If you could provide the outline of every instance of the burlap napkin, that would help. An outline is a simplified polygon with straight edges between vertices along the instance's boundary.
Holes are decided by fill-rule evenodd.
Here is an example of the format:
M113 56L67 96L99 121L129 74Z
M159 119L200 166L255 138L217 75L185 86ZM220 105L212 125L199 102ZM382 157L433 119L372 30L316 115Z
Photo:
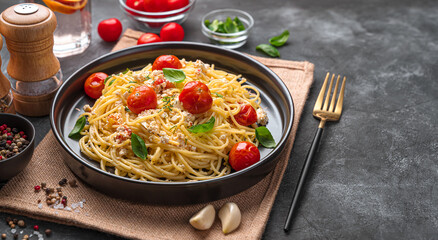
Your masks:
M274 171L259 183L242 193L212 203L217 210L226 202L235 202L241 208L242 216L242 223L236 231L226 235L222 234L219 218L217 219L211 229L206 231L198 231L191 227L188 222L189 218L206 204L200 204L180 206L154 206L138 203L134 203L109 197L98 192L80 182L78 187L74 188L68 186L63 188L63 193L68 196L68 203L77 203L84 200L83 208L79 207L71 211L52 209L43 204L39 207L37 202L40 198L44 203L45 197L43 192L35 193L33 187L42 182L46 182L48 186L56 187L61 178L74 179L75 177L64 163L60 152L63 151L57 142L52 132L49 132L36 149L32 160L25 170L6 184L0 191L0 211L29 216L33 218L51 221L64 224L93 229L133 239L259 239L262 235L278 189L287 165L299 121L313 78L314 64L307 62L299 62L253 57L269 67L281 77L291 92L295 106L295 120L292 133L276 167ZM141 33L128 29L115 48L115 50L134 45Z

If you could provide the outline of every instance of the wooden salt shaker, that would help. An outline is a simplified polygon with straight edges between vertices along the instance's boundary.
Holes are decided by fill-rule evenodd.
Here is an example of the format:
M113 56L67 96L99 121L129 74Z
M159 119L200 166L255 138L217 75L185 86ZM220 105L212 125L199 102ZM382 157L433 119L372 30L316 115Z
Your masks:
M5 77L1 71L0 72L0 112L9 113L15 113L14 105L13 102L13 98L10 89L11 89L11 85L7 78ZM2 48L3 44L3 40L0 35L0 51ZM0 67L2 62L0 57Z
M56 18L53 12L48 8L38 4L28 3L23 3L7 8L0 16L0 31L5 38L7 47L10 53L10 59L7 68L7 72L11 83L15 106L16 111L24 115L31 116L41 116L48 115L50 111L52 101L57 90L62 82L62 73L60 69L60 63L53 53L53 33L56 27Z

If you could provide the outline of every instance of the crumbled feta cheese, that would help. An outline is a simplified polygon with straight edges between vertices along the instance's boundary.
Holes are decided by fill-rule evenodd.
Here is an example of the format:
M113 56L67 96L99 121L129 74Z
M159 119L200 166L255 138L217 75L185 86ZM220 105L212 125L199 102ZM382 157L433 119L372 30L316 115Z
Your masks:
M160 138L160 143L162 143L167 144L169 141L169 137L166 135L162 136Z
M147 131L154 134L158 134L160 129L158 124L154 121L149 121L145 122L142 122L141 124L145 129Z
M164 75L162 70L153 70L149 75L149 76L152 80L156 80L160 78L164 79Z
M226 135L224 134L223 134L218 138L221 140L222 140L226 139Z
M165 112L164 112L159 116L162 118L167 118L168 116L169 115Z
M91 108L90 105L86 104L86 106L85 104L83 108L85 112L91 112Z
M268 122L268 117L265 111L261 108L260 108L256 110L257 116L257 123L259 123L261 125L266 125Z
M121 156L125 156L127 154L127 150L124 148L123 148L119 151L119 155Z

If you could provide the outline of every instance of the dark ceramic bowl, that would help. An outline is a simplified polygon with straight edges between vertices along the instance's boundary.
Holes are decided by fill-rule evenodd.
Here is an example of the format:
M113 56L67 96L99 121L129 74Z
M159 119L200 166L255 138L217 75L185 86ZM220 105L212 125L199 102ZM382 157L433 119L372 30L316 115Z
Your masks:
M51 112L51 123L54 134L65 151L65 162L76 175L84 181L98 190L112 196L133 200L137 200L149 203L174 204L196 203L216 200L236 194L254 185L266 176L275 166L278 161L277 157L283 148L292 128L293 116L293 105L292 98L287 88L280 78L264 65L242 53L205 44L184 42L169 42L144 45L129 48L105 55L85 65L64 82L55 96ZM88 158L81 153L77 140L69 139L68 135L82 111L77 111L87 104L93 105L94 101L85 95L83 89L84 82L90 74L101 71L109 74L121 72L128 68L137 70L154 61L156 57L165 54L173 54L181 59L192 60L200 59L206 63L214 64L216 68L240 75L248 79L249 84L254 86L260 91L262 100L262 107L267 110L269 121L267 126L278 144L275 149L261 148L261 161L243 170L216 179L193 182L148 182L121 177L101 170L98 163Z
M31 159L34 151L34 145L35 131L34 127L30 121L23 117L15 114L0 113L0 125L6 124L9 127L14 127L20 130L25 132L28 137L29 144L23 151L16 155L12 157L8 158L4 160L0 160L0 182L6 181L10 179L22 171L27 165Z

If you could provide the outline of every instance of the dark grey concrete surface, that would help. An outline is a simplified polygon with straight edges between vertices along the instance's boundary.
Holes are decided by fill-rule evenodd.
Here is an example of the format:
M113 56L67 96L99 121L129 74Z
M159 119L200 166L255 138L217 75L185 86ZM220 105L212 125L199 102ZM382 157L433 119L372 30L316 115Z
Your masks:
M283 59L309 61L315 63L315 81L301 120L291 158L262 239L438 239L438 66L438 1L383 0L379 1L325 0L264 1L260 0L221 1L198 0L195 9L183 26L186 32L185 41L208 42L200 31L200 18L209 11L220 8L235 8L247 11L255 18L255 25L248 43L238 51L263 56L254 49L258 44L267 42L268 38L288 29L291 33L289 43L279 49ZM343 116L339 123L327 124L319 151L315 159L305 186L300 207L293 223L293 229L288 233L283 233L283 226L302 164L318 124L312 116L313 105L327 70L348 76ZM72 74L77 68L95 58L110 51L114 44L102 42L96 32L97 22L110 17L118 17L126 28L134 25L120 12L117 1L93 0L93 31L91 47L82 55L61 59L62 68L66 77ZM53 239L120 239L103 233L29 219L29 224L38 223L42 228L51 227L54 232ZM37 129L37 139L41 140L50 127L47 118L31 118ZM4 48L1 53L4 72L9 55ZM13 4L11 0L0 0L0 11ZM7 226L0 220L0 233L6 232ZM0 213L0 219L9 214Z

